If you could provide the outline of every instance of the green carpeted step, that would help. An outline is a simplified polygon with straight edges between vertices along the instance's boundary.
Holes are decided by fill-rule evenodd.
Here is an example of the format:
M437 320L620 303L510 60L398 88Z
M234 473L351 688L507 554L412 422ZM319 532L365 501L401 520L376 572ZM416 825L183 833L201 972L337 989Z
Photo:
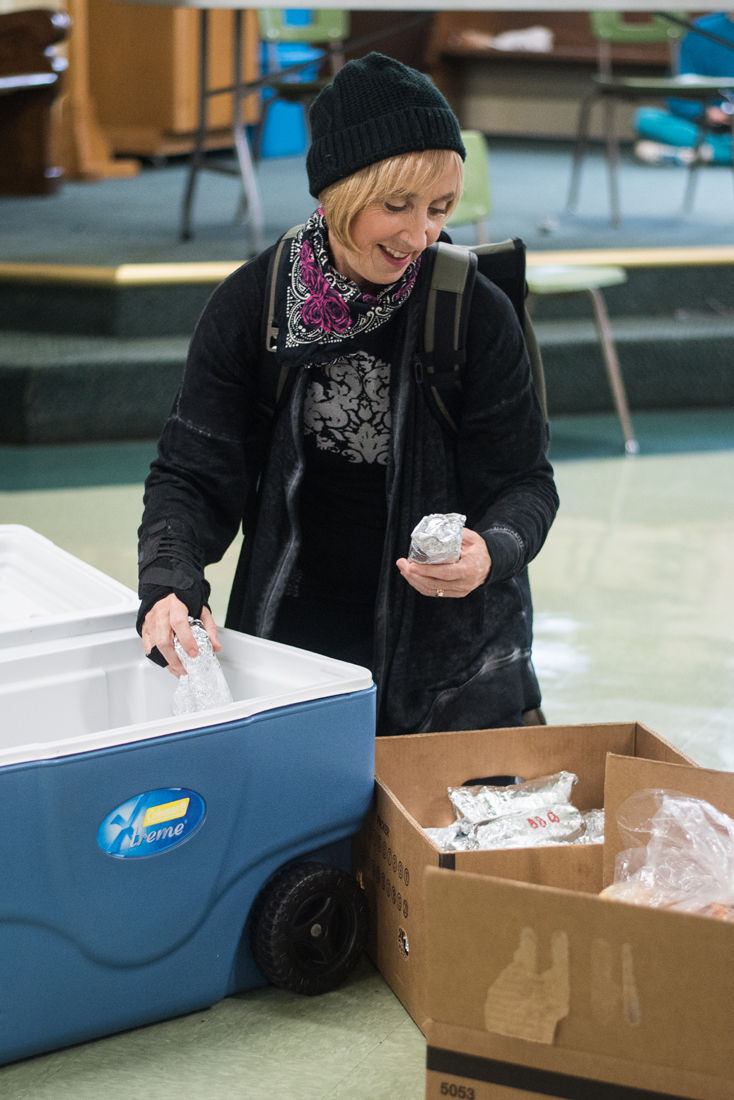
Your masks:
M48 443L152 438L157 435L170 408L183 369L188 341L187 337L122 338L33 335L23 332L0 333L0 441L8 443Z
M35 332L115 336L131 338L153 335L162 336L190 334L217 280L205 279L183 282L163 280L157 283L117 284L113 271L108 278L89 278L71 277L67 280L19 274L4 278L0 270L0 332L25 330Z
M125 338L148 336L190 335L213 289L237 264L211 262L195 264L139 264L104 267L0 264L0 331L18 331L117 336ZM683 257L675 258L675 250L660 250L653 256L649 250L608 250L605 261L626 267L627 283L603 291L611 317L657 318L692 313L714 320L734 307L734 250L725 251L728 262L713 261L711 250L684 250ZM582 293L539 297L534 304L534 315L540 320L587 318L590 311L588 296ZM587 255L593 264L594 252L576 253L532 253L528 261L553 264L566 254L577 263Z
M734 319L733 315L712 319L684 317L649 319L617 317L612 322L614 338L631 410L680 409L699 407L734 407L734 371L732 367L732 348L734 344ZM544 362L549 411L552 416L606 411L613 407L597 334L591 321L537 321L535 329Z
M16 444L148 439L157 435L168 412L184 366L189 336L134 338L57 335L0 332L0 442ZM676 409L734 406L734 375L731 352L734 341L734 317L721 317L716 320L624 317L613 319L614 334L633 418L636 410ZM590 320L537 321L536 331L544 358L550 416L605 412L613 408L595 329Z

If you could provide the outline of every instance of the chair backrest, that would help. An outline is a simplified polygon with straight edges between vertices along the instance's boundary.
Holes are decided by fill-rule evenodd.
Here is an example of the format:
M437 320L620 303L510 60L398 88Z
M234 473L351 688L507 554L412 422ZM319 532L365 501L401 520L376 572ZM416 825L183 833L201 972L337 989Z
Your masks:
M617 11L597 11L588 12L592 35L597 40L599 55L599 70L602 75L611 75L613 54L612 49L613 44L646 44L667 43L670 49L671 67L676 68L677 47L680 40L686 32L686 28L667 19L663 15L649 13L631 18L629 13ZM680 19L686 20L686 12L675 11L670 13Z
M489 171L489 155L486 139L481 132L473 130L463 130L462 137L466 150L466 158L464 168L464 187L461 199L452 212L448 222L449 228L470 224L479 226L491 213L491 195Z
M273 9L258 10L260 36L264 41L275 43L299 43L320 44L343 41L348 37L350 28L350 15L348 11L340 9L289 10Z

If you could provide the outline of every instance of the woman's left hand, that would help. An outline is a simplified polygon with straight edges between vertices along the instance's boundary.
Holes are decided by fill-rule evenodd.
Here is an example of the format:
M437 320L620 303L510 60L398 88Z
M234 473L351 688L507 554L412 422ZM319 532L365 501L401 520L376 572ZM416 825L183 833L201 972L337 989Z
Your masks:
M464 528L462 539L461 556L457 562L437 565L417 563L406 558L400 558L395 564L408 583L422 595L430 597L447 597L460 598L465 596L485 582L491 567L491 559L484 540L478 533Z

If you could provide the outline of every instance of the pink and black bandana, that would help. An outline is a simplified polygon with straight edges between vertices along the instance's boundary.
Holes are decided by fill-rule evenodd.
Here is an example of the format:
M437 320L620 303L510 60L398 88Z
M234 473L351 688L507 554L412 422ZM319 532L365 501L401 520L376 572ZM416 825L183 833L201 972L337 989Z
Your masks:
M367 334L387 322L398 308L404 304L414 287L420 264L420 257L408 267L399 280L387 286L376 296L362 292L352 280L339 274L331 264L327 246L328 232L322 211L318 209L292 240L290 248L290 263L285 302L285 323L280 326L279 353L287 358L309 359L314 354L319 359L332 358L341 344Z

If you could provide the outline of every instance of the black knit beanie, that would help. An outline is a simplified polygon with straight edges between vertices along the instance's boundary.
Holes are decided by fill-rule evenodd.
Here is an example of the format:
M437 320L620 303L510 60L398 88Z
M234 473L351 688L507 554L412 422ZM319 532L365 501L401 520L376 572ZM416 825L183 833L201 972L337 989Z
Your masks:
M428 149L454 149L464 159L466 154L457 119L443 95L426 76L394 59L372 51L365 57L347 62L315 100L310 111L311 145L306 159L310 193L316 198L325 187L373 163L401 154Z

